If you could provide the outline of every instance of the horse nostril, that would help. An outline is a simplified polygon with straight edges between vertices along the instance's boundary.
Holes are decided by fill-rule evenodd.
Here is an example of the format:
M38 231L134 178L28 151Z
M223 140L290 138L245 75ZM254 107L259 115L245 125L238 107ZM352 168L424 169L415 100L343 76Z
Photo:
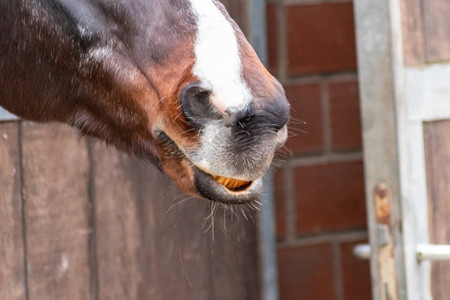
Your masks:
M215 108L210 101L210 97L211 91L201 86L199 82L193 82L184 87L181 92L180 96L180 100L183 113L187 121L194 125L198 127L204 125L208 120L213 119L218 119L222 116Z

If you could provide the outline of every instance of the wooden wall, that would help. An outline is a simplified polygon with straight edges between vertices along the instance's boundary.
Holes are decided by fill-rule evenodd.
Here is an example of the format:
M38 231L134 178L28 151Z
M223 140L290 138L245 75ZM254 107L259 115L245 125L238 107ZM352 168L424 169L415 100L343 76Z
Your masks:
M448 0L401 0L402 10L403 36L404 59L406 65L413 65L446 61L450 61L450 4Z
M403 45L405 65L410 66L426 64L441 64L450 62L450 4L449 0L402 0ZM437 244L450 244L450 233L448 222L450 215L450 205L448 200L450 193L450 141L448 133L450 129L450 120L424 123L424 130L426 161L430 243ZM432 269L431 282L433 299L438 300L448 299L450 292L450 287L448 283L450 279L450 263L442 262L432 262Z
M2 122L0 126L0 299L15 300L92 300L241 299L260 299L260 272L255 214L250 212L248 222L240 214L239 219L218 208L213 223L207 217L211 211L211 203L181 195L168 178L146 163L129 157L90 139L80 138L72 129L60 124L44 125L27 122Z
M449 226L450 214L450 139L449 135L450 129L450 120L425 123L424 129L428 190L428 205L429 211L430 243L437 244L450 244L450 228ZM450 292L450 262L441 261L432 263L432 273L431 280L433 300L443 300L448 299Z

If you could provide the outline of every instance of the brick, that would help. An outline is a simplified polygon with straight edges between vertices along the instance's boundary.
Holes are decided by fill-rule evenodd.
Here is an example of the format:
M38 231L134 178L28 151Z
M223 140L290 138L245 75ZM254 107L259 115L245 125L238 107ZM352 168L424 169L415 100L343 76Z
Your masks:
M295 154L302 154L314 152L319 152L323 150L323 136L321 94L320 86L316 83L310 84L302 84L285 86L286 95L291 105L291 120L288 126L290 134L286 146L290 150Z
M330 102L330 118L332 142L332 148L335 150L354 150L362 148L361 135L360 104L359 103L358 86L357 82L342 82L338 83L329 83L328 90Z
M325 165L298 168L295 170L296 206L297 215L296 220L297 233L302 235L333 231L366 228L366 219L364 186L363 165L361 161L357 162L333 163Z
M371 292L370 266L369 261L356 258L353 254L353 247L360 243L367 243L367 241L361 241L357 242L342 243L341 247L341 256L342 270L343 286L344 300L359 300L363 299L368 300L372 299Z
M285 238L287 230L286 217L287 219L286 213L285 180L282 169L276 169L273 174L274 182L273 181L274 187L275 204L276 218L276 229L277 239L281 240L281 239Z
M304 74L356 70L356 49L354 28L353 9L352 3L324 3L322 4L300 5L288 6L287 10L288 70L289 75L297 75Z
M271 73L275 75L277 74L278 66L278 37L279 39L278 31L278 27L277 6L274 4L268 4L266 7L266 19L267 29L268 51L268 68Z
M332 259L332 252L330 244L320 244L322 245L304 246L300 246L289 248L279 249L278 252L280 300L335 300L334 293L335 295L334 285Z

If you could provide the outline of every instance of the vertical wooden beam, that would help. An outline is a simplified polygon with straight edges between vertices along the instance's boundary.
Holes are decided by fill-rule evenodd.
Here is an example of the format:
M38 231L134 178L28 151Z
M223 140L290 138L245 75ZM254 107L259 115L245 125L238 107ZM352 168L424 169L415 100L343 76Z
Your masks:
M26 294L23 235L22 218L21 183L20 182L20 163L18 137L18 122L10 123L0 123L0 299L17 300L26 300Z
M430 243L435 244L450 244L450 227L448 226L450 218L450 140L449 136L450 124L450 120L425 123L424 130L425 148L428 191L428 200L430 231ZM433 300L442 300L447 299L450 294L450 267L449 262L432 262L431 283Z
M392 227L393 249L393 255L395 262L396 278L390 278L396 282L399 300L406 300L408 297L406 292L407 276L405 269L403 234L401 226L402 218L402 209L399 172L399 150L397 140L397 124L396 103L399 91L397 85L398 73L403 65L403 56L400 38L401 37L400 0L383 0L379 1L363 0L354 0L357 38L358 66L358 71L363 129L364 160L367 212L370 241L372 252L371 259L372 291L373 299L382 299L384 290L380 288L382 283L382 276L379 264L381 238L378 233L378 227L376 211L376 202L374 190L382 181L389 186L390 202L390 223Z
M61 125L41 125L25 122L22 130L24 184L23 191L25 206L29 296L32 299L61 300L61 299L80 300L90 299L90 272L88 262L88 236L90 232L88 227L87 204L88 168L87 150L85 140L79 138L73 130Z

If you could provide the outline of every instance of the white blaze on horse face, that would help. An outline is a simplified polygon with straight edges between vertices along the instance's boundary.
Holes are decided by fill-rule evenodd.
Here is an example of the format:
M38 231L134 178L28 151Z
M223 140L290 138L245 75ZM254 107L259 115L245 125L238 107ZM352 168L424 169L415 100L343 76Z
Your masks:
M248 87L242 76L242 68L237 39L233 27L216 5L214 0L190 0L195 13L197 17L197 31L195 47L194 49L196 58L192 73L201 80L205 87L212 91L211 97L211 101L223 114L229 106L244 109L251 102L252 96Z

